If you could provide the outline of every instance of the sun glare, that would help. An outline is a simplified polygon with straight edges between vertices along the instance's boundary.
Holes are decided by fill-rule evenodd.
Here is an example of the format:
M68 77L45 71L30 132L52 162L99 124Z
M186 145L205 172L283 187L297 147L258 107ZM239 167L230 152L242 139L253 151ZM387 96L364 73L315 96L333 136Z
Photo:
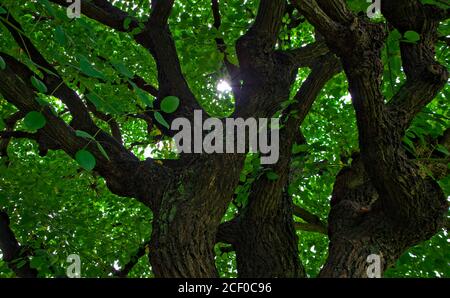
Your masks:
M232 90L232 89L228 82L224 80L222 80L218 82L217 86L217 90L222 93L229 92Z

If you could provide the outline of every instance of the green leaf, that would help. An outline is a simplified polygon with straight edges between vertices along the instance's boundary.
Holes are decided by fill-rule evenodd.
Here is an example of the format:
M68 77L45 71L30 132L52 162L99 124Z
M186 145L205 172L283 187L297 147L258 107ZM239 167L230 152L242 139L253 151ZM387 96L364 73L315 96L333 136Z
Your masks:
M30 266L31 268L40 269L46 265L46 258L41 256L34 256L30 261Z
M297 154L305 152L307 152L309 147L307 144L299 144L301 145L294 144L292 150L292 154L296 155Z
M97 141L96 140L97 147L98 149L106 159L110 160L110 159L108 155L101 144Z
M35 111L32 111L27 114L24 119L24 123L27 128L31 130L36 130L40 129L44 127L46 123L46 120L43 114L39 112Z
M0 70L5 70L6 68L6 63L2 57L0 55Z
M86 132L81 130L76 130L76 134L79 138L80 137L87 139L94 140L95 142L95 138L93 136Z
M128 78L130 78L130 79L134 77L134 73L127 68L123 63L119 62L114 62L116 63L112 63L113 67L123 75Z
M37 90L41 93L47 93L48 90L45 84L40 80L34 76L31 77L31 82L34 88Z
M99 79L106 80L106 79L103 73L94 68L86 57L82 55L79 56L80 62L80 68L82 72L86 75L90 77L98 78Z
M3 130L6 126L5 122L4 122L3 118L0 117L0 130Z
M408 137L404 137L403 140L403 141L409 148L413 154L415 154L416 150L415 146L412 140Z
M166 96L161 102L161 110L166 113L172 113L176 111L178 109L180 102L179 98L175 96Z
M124 29L128 30L130 26L132 19L130 17L126 17L123 24Z
M170 129L170 126L164 118L159 112L155 112L154 115L155 119L162 125L168 129Z
M89 171L93 170L94 169L96 164L96 160L95 158L89 151L82 149L83 150L79 150L75 155L75 158L77 162L78 162L80 166Z
M153 99L151 99L149 95L144 91L136 86L136 92L138 96L145 105L149 107L153 108Z
M101 152L103 156L109 160L110 160L109 156L108 155L101 144L96 140L95 139L92 135L87 132L80 130L76 130L76 134L78 137L82 137L82 138L91 140L95 142L99 151Z
M2 7L0 7L0 14L5 14L8 12Z
M270 171L268 172L266 172L266 176L268 180L274 181L278 179L279 178L278 174L274 173L276 172Z
M143 30L140 28L135 28L129 33L132 35L137 35L141 33L142 33Z
M45 106L50 106L51 104L49 102L44 99L40 97L36 97L36 101L40 104L39 105L44 107Z
M66 36L64 31L62 27L61 26L57 26L55 30L55 40L61 45L65 45L66 43Z
M21 268L27 263L25 259L21 259L17 264L17 266L16 264L17 268Z
M89 101L97 108L95 109L100 109L103 105L102 99L97 95L94 93L88 93L86 96Z
M421 39L420 34L414 31L407 31L404 33L404 37L405 37L407 42L415 43Z
M390 38L394 40L400 40L401 38L402 37L400 32L396 29L397 30L393 30L391 34Z
M450 153L447 148L440 144L438 144L435 149L440 152L446 155L446 156L450 156Z
M425 4L435 5L443 9L447 9L450 8L450 4L445 3L445 0L441 1L437 0L421 0L422 3Z
M231 55L227 56L229 62L235 65L238 65L239 63L238 59L236 55Z
M42 4L45 8L47 10L48 14L54 17L56 17L56 14L54 9L53 8L50 4L48 0L38 0L38 2Z

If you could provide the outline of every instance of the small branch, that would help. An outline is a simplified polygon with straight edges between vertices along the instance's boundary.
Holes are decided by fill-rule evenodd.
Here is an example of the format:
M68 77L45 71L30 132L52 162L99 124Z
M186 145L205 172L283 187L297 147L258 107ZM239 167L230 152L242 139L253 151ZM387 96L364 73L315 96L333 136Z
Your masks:
M94 116L108 124L110 128L112 136L122 145L123 145L122 133L121 132L120 127L118 123L112 116L99 111L96 108L90 101L87 101L87 105L88 109L92 112Z
M13 131L15 126L18 121L24 117L25 117L25 113L21 111L18 111L11 116L6 119L5 118L6 129L4 133L7 133ZM7 149L11 138L10 137L2 136L0 142L0 156L7 156Z
M327 231L326 227L325 227L318 225L306 223L297 223L299 222L294 223L295 230L300 230L310 232L315 232L320 233L326 235L328 234Z
M138 76L135 76L131 81L135 84L141 89L147 92L155 97L157 97L159 92L157 88L152 85L148 84L144 79ZM131 88L131 83L130 86Z
M3 255L3 259L11 270L15 273L17 277L28 278L36 278L38 273L35 269L30 267L30 262L27 250L21 247L14 233L10 227L10 221L9 217L6 212L0 210L0 248ZM21 262L18 260L23 259L26 263L18 266Z
M302 219L308 223L295 223L295 225L296 229L308 231L318 232L327 235L327 225L321 221L319 217L300 207L296 205L294 205L294 215Z
M224 63L228 73L231 79L231 87L239 87L240 85L239 80L240 72L238 67L230 62L228 58L227 47L225 42L223 38L215 38L216 45L218 50L224 55ZM220 11L219 4L218 0L211 0L211 6L213 14L214 22L213 27L218 31L220 30L221 22L221 16Z
M150 244L150 240L141 245L135 253L130 259L130 261L126 264L125 264L121 270L113 270L113 276L122 278L126 278L130 272L138 262L140 258L147 254L147 251Z
M36 133L32 133L21 131L1 131L0 134L0 139L19 138L25 138L30 139L37 140L38 136Z

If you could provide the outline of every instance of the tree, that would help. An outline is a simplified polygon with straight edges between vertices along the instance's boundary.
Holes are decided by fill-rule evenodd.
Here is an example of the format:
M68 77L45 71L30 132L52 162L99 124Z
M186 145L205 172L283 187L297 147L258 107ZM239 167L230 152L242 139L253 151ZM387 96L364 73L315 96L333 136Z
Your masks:
M72 4L62 0L41 0L24 3L2 0L0 8L1 31L0 70L1 117L0 150L2 155L0 245L5 265L18 276L63 276L66 256L77 252L87 264L84 274L95 276L120 276L153 274L158 277L210 277L235 275L226 268L235 259L238 277L301 277L318 274L323 277L367 277L368 255L379 255L382 272L400 275L405 252L423 242L422 253L434 254L435 265L426 274L448 275L445 233L449 191L450 122L448 104L448 26L449 6L439 1L384 0L377 18L369 19L366 14L367 1L311 0L210 1L153 0L109 2L105 0L81 1L81 18L67 19L66 8ZM170 129L170 123L181 116L193 122L195 110L201 110L203 119L214 116L237 118L280 118L280 158L275 165L262 165L258 153L211 154L175 153L171 140L177 132ZM319 257L305 257L303 250L308 241L323 246ZM217 95L216 84L227 81L231 91ZM411 259L405 264L415 275ZM330 248L325 249L327 234Z

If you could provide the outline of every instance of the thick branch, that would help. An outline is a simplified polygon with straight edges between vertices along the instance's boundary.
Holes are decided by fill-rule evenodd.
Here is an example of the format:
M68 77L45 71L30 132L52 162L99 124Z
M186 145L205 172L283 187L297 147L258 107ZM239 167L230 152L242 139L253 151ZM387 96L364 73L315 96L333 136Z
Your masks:
M402 0L398 1L387 0L382 2L382 11L389 22L403 34L407 31L415 31L421 34L420 40L415 43L400 42L402 60L403 68L407 77L407 81L398 93L392 100L390 106L394 113L398 115L398 123L402 130L406 129L414 118L438 93L448 80L448 73L447 69L435 60L435 46L438 36L437 31L440 21L440 9L436 7L422 4L418 1L406 1Z
M97 21L118 31L127 32L131 32L133 29L138 27L138 23L136 19L131 18L128 14L116 7L106 0L97 0L89 1L85 0L81 0L81 12L88 17ZM64 0L51 0L49 1L64 7L68 7L71 3ZM124 22L126 18L130 18L131 20L130 26L126 29L124 26Z
M286 1L282 0L260 0L260 4L258 10L255 22L251 29L258 32L258 34L264 35L271 44L272 46L275 45L276 39L282 23L282 19L285 9Z
M216 242L220 242L229 244L233 244L237 242L239 238L239 224L237 220L236 219L234 220L222 223L219 227L216 236Z
M6 100L25 113L32 111L41 111L46 120L46 125L38 131L40 144L47 144L50 149L62 149L73 158L77 151L86 148L96 157L96 169L105 179L111 191L119 195L137 198L146 204L151 205L153 196L160 190L159 186L164 184L159 179L164 171L163 167L156 164L149 160L141 162L110 136L101 131L97 131L96 139L102 146L108 155L109 159L106 158L93 142L89 142L76 136L74 129L53 113L49 107L43 107L36 101L30 80L32 73L28 68L7 54L1 53L7 65L5 70L0 71L0 92Z
M164 114L164 118L170 123L175 118L180 117L193 118L193 112L195 109L202 110L200 106L197 102L182 73L175 45L170 31L167 25L167 20L173 5L173 0L166 1L152 1L152 12L150 18L145 24L144 30L139 34L133 36L136 41L150 52L156 61L158 73L159 90L155 104L157 109L160 101L165 97L171 95L179 97L181 101L180 108L175 112L171 114ZM103 0L88 1L82 0L81 12L88 17L96 20L103 24L112 28L118 31L128 32L139 26L138 22L123 11L111 4L107 1ZM123 28L123 23L126 18L132 19L129 29ZM62 6L67 7L68 5L64 0L52 0L50 1ZM174 134L161 126L162 131L169 135Z
M323 34L328 32L332 34L337 34L339 29L339 23L331 18L317 3L315 0L293 0L298 10L314 25L317 30Z
M150 22L153 23L157 24L162 25L166 24L171 12L174 2L174 0L153 0L152 3L152 10L150 18Z
M54 74L50 74L46 71L43 71L44 81L49 90L54 96L59 97L68 108L73 118L73 125L79 129L89 131L95 130L96 128L90 116L88 111L81 100L75 92L66 85L62 78L52 75L58 73L42 55L30 40L30 39L22 34L23 30L20 24L13 18L11 14L8 13L7 22L2 20L2 22L10 32L17 43L23 50L30 54L30 58L35 64L48 70Z
M294 65L299 68L304 67L312 67L317 58L326 54L330 51L324 41L318 41L313 43L312 43L300 48L290 50L283 52L288 55L289 55L292 60Z
M402 53L405 71L409 80L413 79L416 83L425 80L416 86L424 90L415 90L410 81L403 89L394 102L402 102L401 107L409 109L406 113L400 109L387 107L384 103L385 99L381 91L383 68L381 53L386 34L382 25L369 22L363 17L356 18L350 23L345 22L332 11L327 10L325 5L320 6L326 11L326 16L339 22L338 32L324 30L320 31L325 38L329 47L340 57L349 82L349 87L356 113L359 132L359 140L362 158L367 172L379 194L384 211L392 218L411 228L426 225L430 218L441 221L439 214L445 210L443 203L445 201L441 188L429 177L421 177L419 170L415 164L409 161L401 145L403 135L410 117L427 102L431 101L447 80L446 71L429 61L430 55L424 47L409 53L416 45L404 46ZM424 43L430 47L434 44L429 36L433 35L434 26L423 25L420 31ZM421 20L422 24L433 23L423 19L426 15L422 9L414 11L414 15L408 14L407 19L411 21L411 26L417 26L416 19ZM311 13L317 8L317 4L312 6L305 5L310 13L306 16L314 26L321 26L319 18ZM402 20L402 15L410 10L408 5L403 12L403 6L399 5L398 10L392 17ZM424 64L417 74L405 68ZM302 3L313 3L309 1L298 1L300 6L306 8ZM382 1L386 5L395 1ZM416 107L407 108L409 102ZM412 90L416 91L420 98L415 96ZM318 1L322 4L328 1ZM417 4L417 1L410 1Z
M33 133L26 132L22 131L1 131L0 133L0 137L1 139L12 138L25 138L37 140L37 134Z

